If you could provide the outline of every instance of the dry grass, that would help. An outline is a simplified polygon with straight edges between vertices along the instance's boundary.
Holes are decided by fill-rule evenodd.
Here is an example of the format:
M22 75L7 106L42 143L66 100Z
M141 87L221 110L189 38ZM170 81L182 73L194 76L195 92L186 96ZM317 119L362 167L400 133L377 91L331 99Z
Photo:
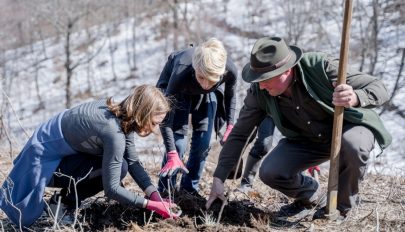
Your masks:
M283 195L263 184L260 180L256 181L251 192L245 193L231 191L236 188L238 183L226 182L226 186L230 189L229 202L222 215L220 224L216 223L220 206L220 201L213 205L210 211L204 210L205 199L209 193L212 180L211 175L215 166L216 156L209 158L206 171L201 183L200 197L177 192L175 194L175 201L183 209L183 215L177 220L163 220L155 214L151 214L145 210L121 205L115 202L106 200L102 194L87 201L78 218L80 227L73 228L60 225L60 231L183 231L328 231L405 231L405 177L397 176L367 175L361 186L361 202L359 206L351 211L350 215L344 222L331 222L326 220L276 221L273 214L278 211L281 206L292 201ZM158 148L152 155L158 157L144 163L156 183L160 164ZM53 221L48 217L42 217L30 229L34 231L44 231L53 230ZM9 231L18 231L18 227L12 224L1 211L0 216L0 230ZM1 178L4 179L4 173L7 173L11 166L8 156L4 155L0 161L2 173ZM125 187L141 194L140 188L127 176L124 180ZM327 173L324 172L320 177L321 186L326 192L327 178ZM216 154L220 150L219 146L215 145L210 154ZM48 190L45 198L49 197L52 190Z

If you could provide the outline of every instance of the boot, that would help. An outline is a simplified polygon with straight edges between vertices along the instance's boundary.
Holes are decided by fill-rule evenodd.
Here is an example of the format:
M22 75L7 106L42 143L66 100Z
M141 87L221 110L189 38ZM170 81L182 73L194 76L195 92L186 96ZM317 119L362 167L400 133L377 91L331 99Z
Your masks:
M260 166L260 163L261 159L248 155L250 156L247 157L246 164L241 182L240 187L242 189L251 188L253 184L256 174L257 173Z

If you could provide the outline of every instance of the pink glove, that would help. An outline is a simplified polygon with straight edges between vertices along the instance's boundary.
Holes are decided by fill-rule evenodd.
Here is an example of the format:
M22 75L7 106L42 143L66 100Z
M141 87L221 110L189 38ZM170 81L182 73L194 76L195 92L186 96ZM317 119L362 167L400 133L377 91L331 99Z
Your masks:
M170 203L171 202L170 199L166 198L162 198L159 193L158 191L154 191L149 197L150 200L155 201L161 202L162 201Z
M174 208L178 206L175 204L170 204L166 202L156 201L148 200L146 207L146 209L153 211L160 215L165 219L170 218L171 215L174 219L178 218L179 214L170 213L169 210L172 208Z
M180 159L178 154L177 151L174 150L167 153L167 161L165 165L160 171L159 175L162 177L168 176L172 176L173 173L179 169L187 173L189 172L187 168L185 167L183 163Z
M308 168L308 171L313 178L315 174L314 172L317 171L319 175L320 171L320 167L319 166L316 166Z
M226 141L233 128L233 125L232 124L228 124L225 132L221 141L221 145L223 145Z

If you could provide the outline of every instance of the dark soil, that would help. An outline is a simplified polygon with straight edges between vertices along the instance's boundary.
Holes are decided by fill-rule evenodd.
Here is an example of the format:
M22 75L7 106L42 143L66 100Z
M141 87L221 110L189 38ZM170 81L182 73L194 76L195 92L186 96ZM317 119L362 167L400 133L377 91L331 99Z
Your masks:
M256 180L252 190L244 193L236 190L240 181L227 180L225 184L228 200L220 216L222 201L216 200L209 210L205 209L206 199L208 198L212 182L212 171L215 167L213 162L208 164L200 184L199 194L193 195L186 192L175 191L173 200L182 209L182 214L177 220L171 219L164 220L157 214L145 210L119 204L114 201L109 201L101 194L99 198L88 199L83 205L79 212L78 223L74 229L70 226L60 225L62 231L172 231L176 232L185 231L315 231L321 230L326 231L405 231L405 178L400 176L367 175L360 187L361 202L357 208L353 209L346 220L337 222L324 219L313 220L309 217L301 219L288 218L282 220L275 217L281 206L293 202L289 198L265 185L260 180ZM53 221L49 216L44 216L28 229L32 231L45 231L53 230ZM1 231L19 231L18 227L13 224L5 217L4 213L0 212ZM124 178L125 188L143 195L142 192L130 178ZM319 177L322 190L326 193L327 178L328 176L326 172ZM159 168L148 170L152 178L156 178ZM148 167L154 167L154 165L144 165ZM221 220L217 224L219 216ZM49 198L48 194L45 198Z

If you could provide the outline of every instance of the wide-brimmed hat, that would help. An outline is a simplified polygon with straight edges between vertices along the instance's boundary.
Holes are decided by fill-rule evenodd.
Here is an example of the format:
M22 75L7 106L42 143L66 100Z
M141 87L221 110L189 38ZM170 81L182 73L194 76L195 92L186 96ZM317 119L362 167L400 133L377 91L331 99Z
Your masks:
M245 65L242 72L242 76L243 80L250 83L263 81L279 75L286 71L290 68L296 65L302 57L303 53L299 47L295 46L288 46L285 41L281 38L277 37L265 37L256 41L251 52L250 62Z

